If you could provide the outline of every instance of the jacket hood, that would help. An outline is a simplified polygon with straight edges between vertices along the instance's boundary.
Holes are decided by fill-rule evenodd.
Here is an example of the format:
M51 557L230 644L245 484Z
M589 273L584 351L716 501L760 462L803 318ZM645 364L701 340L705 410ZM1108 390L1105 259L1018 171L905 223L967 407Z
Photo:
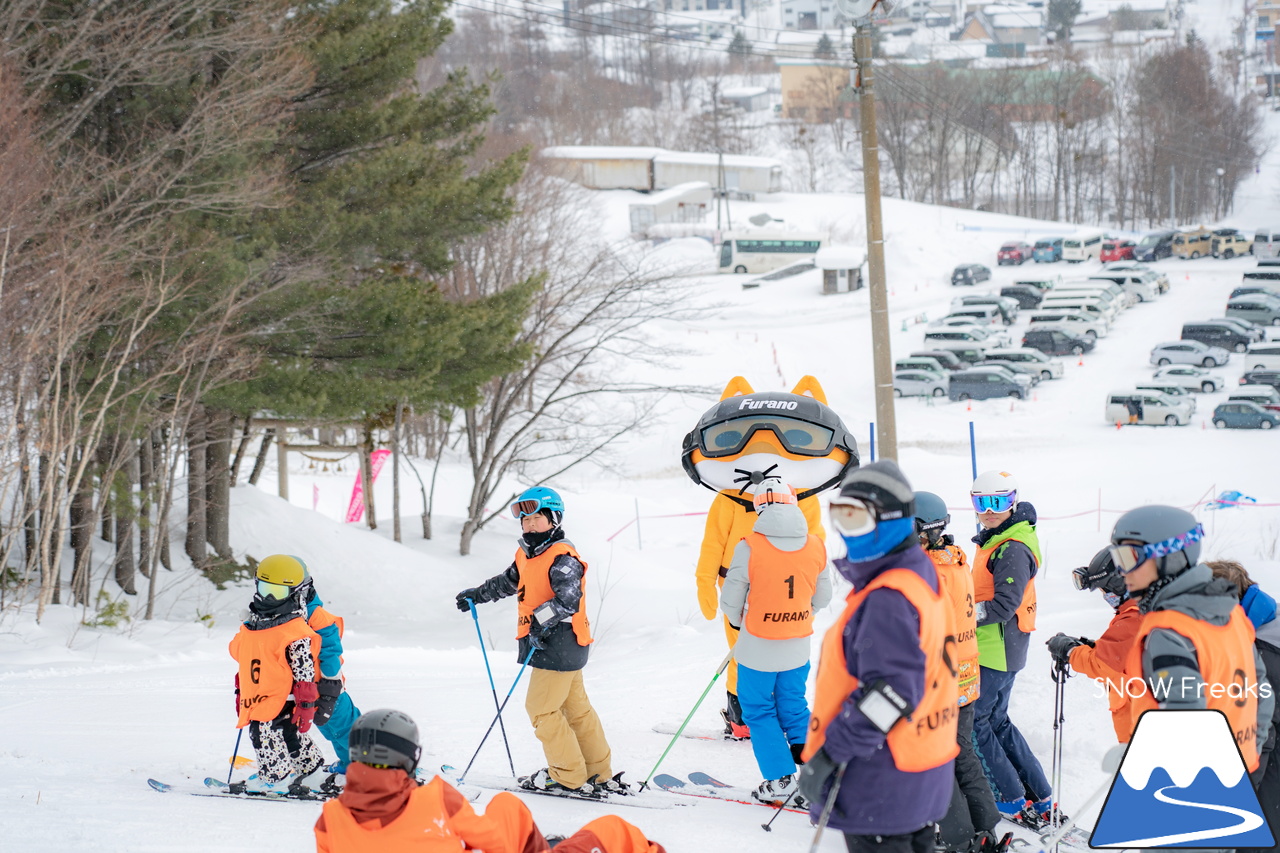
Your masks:
M807 538L808 532L808 522L799 506L795 504L774 503L762 508L758 513L752 530L771 539Z
M401 814L407 806L410 796L419 786L415 779L399 767L377 768L353 761L348 767L345 788L338 798L350 811L358 823L365 823L377 819L385 826Z
M1217 626L1225 625L1238 604L1234 585L1224 579L1213 577L1212 571L1207 565L1197 564L1175 577L1151 596L1144 596L1139 607L1144 613L1159 610L1172 610Z
M1240 602L1246 613L1256 630L1276 619L1277 611L1277 605L1275 599L1264 591L1255 583L1245 593Z
M1033 526L1037 523L1037 514L1033 505L1028 501L1019 501L1010 518L998 527L990 530L983 529L971 539L981 548L987 542L1019 523L1025 522Z

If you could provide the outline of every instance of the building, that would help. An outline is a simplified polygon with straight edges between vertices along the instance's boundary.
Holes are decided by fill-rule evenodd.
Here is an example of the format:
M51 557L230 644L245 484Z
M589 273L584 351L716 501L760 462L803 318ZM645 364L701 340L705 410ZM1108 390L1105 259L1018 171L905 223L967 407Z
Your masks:
M725 89L719 92L719 101L726 106L740 109L746 112L753 112L769 108L770 102L768 91L765 87L740 87Z
M1044 13L1042 9L1028 6L989 5L968 15L957 40L978 40L1000 45L1038 45L1043 41L1044 23Z
M1275 61L1275 40L1276 26L1280 19L1280 0L1258 0L1256 7L1255 39L1257 47L1264 50L1268 61Z
M705 218L708 207L713 197L711 186L705 182L688 182L651 195L629 205L630 231L637 234L647 234L652 226L673 223L701 223Z
M813 259L815 264L822 272L823 294L855 291L863 287L862 268L866 261L866 251L864 247L840 245L831 245L820 248Z
M809 121L828 121L837 116L851 117L854 103L850 93L850 69L843 63L835 60L805 59L780 59L776 60L781 75L782 113L784 117Z
M781 6L782 10L783 27L787 29L806 30L822 30L838 28L844 21L835 4L835 0L782 0Z

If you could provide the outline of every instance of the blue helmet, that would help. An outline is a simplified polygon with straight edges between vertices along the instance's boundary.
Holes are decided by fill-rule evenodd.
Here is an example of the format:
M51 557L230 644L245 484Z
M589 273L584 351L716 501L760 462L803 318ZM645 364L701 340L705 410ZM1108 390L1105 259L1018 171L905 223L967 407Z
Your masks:
M564 511L564 502L558 493L552 489L538 486L527 489L519 495L510 507L513 517L519 519L545 510L549 513L551 521L555 527L559 527L562 523Z

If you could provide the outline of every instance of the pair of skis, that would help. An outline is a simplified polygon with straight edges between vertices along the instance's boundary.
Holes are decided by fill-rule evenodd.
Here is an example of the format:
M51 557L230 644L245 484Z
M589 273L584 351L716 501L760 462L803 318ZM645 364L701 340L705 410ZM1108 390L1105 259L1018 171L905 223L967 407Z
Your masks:
M337 790L330 791L300 787L291 789L287 792L257 792L247 790L242 782L228 784L224 781L207 776L202 783L186 783L172 784L148 778L147 783L152 789L164 793L184 793L196 796L285 801L322 802L341 792Z

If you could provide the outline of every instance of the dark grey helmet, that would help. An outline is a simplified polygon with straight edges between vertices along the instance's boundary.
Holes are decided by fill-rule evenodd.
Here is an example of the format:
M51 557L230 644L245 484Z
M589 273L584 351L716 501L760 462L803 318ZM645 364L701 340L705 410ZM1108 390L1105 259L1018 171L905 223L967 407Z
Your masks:
M1200 525L1190 512L1176 507L1161 505L1149 505L1130 510L1118 519L1112 531L1111 540L1114 545L1127 541L1151 544L1173 539L1195 530ZM1157 566L1161 577L1176 576L1197 563L1200 555L1200 541L1193 541L1186 544L1184 548L1157 559Z
M1109 546L1098 551L1090 561L1088 566L1074 569L1074 577L1077 588L1084 590L1099 590L1123 597L1127 592L1125 584L1114 563Z
M914 496L915 510L915 517L917 521L917 530L922 531L936 528L941 529L946 527L950 520L950 516L944 500L934 493L925 491L916 491Z
M390 709L379 709L362 714L352 726L349 736L349 761L367 764L400 767L410 774L415 771L421 754L418 727L410 717L402 712Z

